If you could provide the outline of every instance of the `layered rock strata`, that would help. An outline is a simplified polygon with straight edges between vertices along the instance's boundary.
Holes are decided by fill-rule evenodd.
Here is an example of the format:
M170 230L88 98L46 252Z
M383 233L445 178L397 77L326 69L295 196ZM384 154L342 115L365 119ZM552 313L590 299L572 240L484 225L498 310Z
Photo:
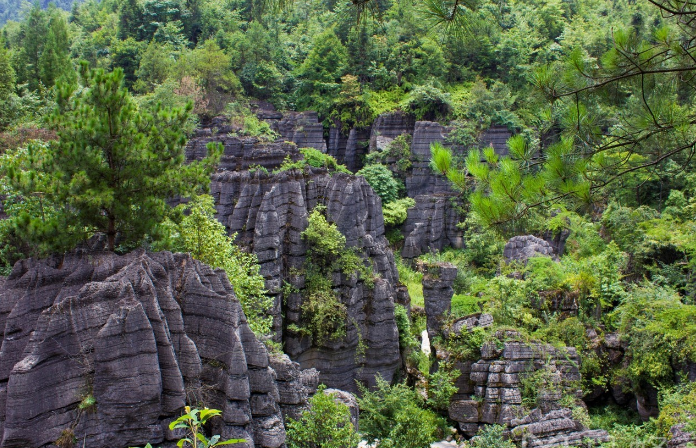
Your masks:
M321 381L331 387L353 392L357 391L356 380L372 386L377 373L389 381L400 363L398 333L394 318L394 303L400 300L397 271L385 235L380 199L363 178L319 169L308 169L303 172L292 170L272 175L261 172L219 172L212 177L211 189L218 202L218 219L233 233L237 234L239 243L250 248L258 257L268 290L275 298L274 316L276 334L282 337L286 352L304 368L315 368L320 371ZM332 340L320 346L310 337L294 332L292 328L302 327L302 292L305 280L302 271L306 259L307 247L301 236L308 224L309 212L319 205L325 206L326 217L346 237L346 245L370 263L377 277L371 289L364 281L336 272L333 276L333 289L347 308L346 336L339 340Z
M578 354L573 347L557 348L547 344L520 342L516 333L499 331L496 335L498 341L485 343L481 348L481 359L474 361L457 362L456 367L462 372L456 382L458 390L450 403L449 417L458 423L461 431L468 436L474 436L483 424L500 424L511 428L511 434L518 440L526 439L526 446L542 447L553 446L570 446L586 438L603 442L608 434L603 431L590 431L572 417L570 410L561 408L559 403L564 395L579 397L581 393L575 386L580 379ZM543 371L543 385L536 398L537 408L530 413L523 404L522 385L524 379ZM460 320L459 332L470 331L480 323L488 327L492 322L490 316L483 314Z
M508 240L504 248L503 254L507 263L518 262L526 264L529 258L540 256L550 257L557 260L558 258L554 251L552 246L546 241L540 238L530 235L516 236Z
M84 446L118 448L152 443L168 445L178 436L168 430L168 423L180 415L186 403L222 409L222 417L213 420L213 431L225 438L244 438L246 447L283 448L285 437L282 411L304 406L317 381L316 371L302 371L287 359L276 359L272 367L264 345L253 335L226 275L182 254L136 252L122 256L111 253L75 251L62 257L18 262L0 290L0 327L4 333L0 350L0 430L2 447L48 447L61 437L76 438ZM280 382L292 382L294 394L280 394L289 388L280 386Z
M426 323L429 339L432 341L441 331L444 320L451 309L451 303L454 293L453 284L458 272L457 267L450 263L441 263L437 264L430 264L425 266L425 274L422 281L424 303L424 307L426 315Z

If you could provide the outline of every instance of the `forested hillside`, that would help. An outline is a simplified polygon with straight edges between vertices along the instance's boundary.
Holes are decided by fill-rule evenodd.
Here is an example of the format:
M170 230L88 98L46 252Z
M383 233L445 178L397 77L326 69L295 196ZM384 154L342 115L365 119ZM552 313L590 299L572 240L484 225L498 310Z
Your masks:
M382 448L423 448L446 437L459 447L574 446L687 448L696 442L696 113L696 5L686 0L579 0L352 0L113 0L26 4L0 0L0 237L0 324L4 332L0 361L0 446L78 446L83 437L101 448L99 434L122 434L108 410L117 394L102 394L109 377L93 369L105 347L80 346L81 368L52 348L49 336L83 341L95 337L134 337L114 323L142 305L141 326L155 333L151 343L198 367L147 359L138 371L164 378L172 371L180 385L157 388L143 388L157 404L123 443L175 443L161 428L180 415L183 404L224 410L207 432L246 440L247 447L352 448L362 439ZM44 354L84 383L39 413L24 396L42 390L17 378L40 378ZM110 302L84 328L71 322L103 294ZM43 416L53 425L36 438L24 413ZM121 282L129 300L112 300L108 282ZM223 317L209 313L216 294L226 297ZM206 331L200 316L237 333ZM239 355L214 352L225 344L244 346ZM31 295L38 305L25 306L22 298ZM242 382L221 387L223 377Z

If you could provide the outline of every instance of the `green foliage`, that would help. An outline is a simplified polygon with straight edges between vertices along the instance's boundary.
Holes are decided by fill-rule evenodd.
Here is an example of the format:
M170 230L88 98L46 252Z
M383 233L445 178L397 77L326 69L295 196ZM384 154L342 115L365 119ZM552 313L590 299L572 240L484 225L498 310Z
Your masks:
M402 187L399 182L394 177L391 171L386 166L379 164L367 165L355 174L359 176L363 176L373 189L381 198L383 203L387 204L391 202L396 201L399 197Z
M412 305L422 307L424 306L424 302L422 286L422 282L423 274L411 268L411 266L407 265L397 252L395 255L395 262L399 275L399 280L407 286Z
M310 400L310 406L308 410L303 411L301 417L297 420L289 418L286 424L288 443L288 448L354 448L361 441L351 421L350 409L344 404L337 401L334 395L325 393L325 386L321 385L316 393Z
M684 425L683 430L692 434L696 432L696 420L693 419L696 414L696 383L688 381L671 389L663 390L659 398L660 408L660 413L657 419L656 424L657 430L660 435L667 437L671 436L670 429L676 425Z
M402 104L403 108L413 113L418 120L435 120L444 118L452 108L449 95L433 85L427 85L423 86L417 86L407 97Z
M459 389L455 384L456 379L462 374L459 370L452 368L447 368L443 363L437 371L427 376L427 404L433 409L441 411L446 411L449 406L451 398Z
M670 289L647 284L630 291L612 314L613 319L624 340L628 342L626 355L629 362L624 372L636 387L646 383L658 388L671 385L674 380L675 367L686 361L696 362L696 306L682 303L680 296Z
M288 157L287 157L278 169L273 172L280 172L292 169L304 170L308 166L319 168L325 168L329 170L349 174L351 172L343 165L339 164L334 157L313 148L301 148L300 152L304 158L294 162Z
M264 278L259 274L259 265L256 255L244 252L234 243L234 235L228 238L225 228L214 216L215 210L212 196L194 196L189 203L178 206L173 217L177 223L167 219L158 229L159 240L152 245L155 250L170 250L190 253L195 258L215 268L220 268L225 271L246 316L250 327L261 338L271 335L272 319L270 313L274 299L266 294Z
M356 276L362 280L367 287L374 287L373 273L371 264L366 262L351 248L346 248L346 240L335 225L327 221L324 215L325 207L317 206L310 214L307 227L300 236L307 243L308 255L304 268L305 282L305 290L302 317L305 324L302 328L297 328L293 330L312 335L316 343L321 344L344 337L346 333L347 308L340 300L338 293L333 290L332 279L334 272L341 272L346 275Z
M476 437L471 445L472 448L514 448L516 444L504 437L505 427L497 424L495 425L488 425L480 429Z
M359 399L360 415L360 428L364 439L371 441L376 440L379 448L425 448L442 436L444 427L444 420L433 412L424 408L423 398L415 391L402 384L391 386L380 377L377 377L376 389L372 392L361 386L361 392L362 398Z
M414 157L411 151L411 143L412 137L408 134L401 134L388 143L387 147L380 151L376 151L368 154L365 159L365 165L382 164L388 165L392 169L398 173L403 175L411 168Z
M202 162L184 165L184 136L180 129L186 121L189 110L158 110L154 116L140 111L123 87L123 73L119 69L112 73L84 69L83 74L84 89L78 93L69 85L60 85L60 107L50 119L57 131L59 140L51 142L42 157L34 159L34 169L27 171L13 164L3 168L13 189L26 197L39 194L55 209L55 216L23 214L17 217L17 225L28 240L38 240L55 248L68 248L81 239L96 232L107 234L109 250L114 250L117 233L126 241L139 241L163 219L168 207L165 200L178 195L186 196L207 186L209 173L221 150L211 145L211 156Z
M385 227L394 227L399 226L404 223L407 217L407 211L416 204L415 200L411 198L403 198L385 204L382 209Z
M203 427L211 418L222 415L221 410L211 409L192 409L188 405L185 408L186 413L169 424L169 430L179 429L183 429L187 432L187 436L178 441L177 447L182 448L186 447L195 448L210 448L218 446L238 444L247 442L243 439L231 439L224 441L220 441L220 435L215 435L210 438L206 437L203 432Z

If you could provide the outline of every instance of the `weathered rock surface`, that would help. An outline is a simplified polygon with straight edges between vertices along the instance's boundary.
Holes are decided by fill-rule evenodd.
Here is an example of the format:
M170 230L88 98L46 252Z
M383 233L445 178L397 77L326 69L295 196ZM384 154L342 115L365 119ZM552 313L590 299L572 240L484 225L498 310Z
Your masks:
M0 290L0 327L4 333L0 350L0 430L2 447L48 447L66 431L72 431L84 446L116 448L154 443L167 445L176 435L167 430L168 423L179 415L185 403L200 403L223 411L222 418L215 419L213 430L224 438L246 438L246 447L284 447L285 433L281 411L305 405L312 387L316 387L316 371L300 372L297 365L282 359L274 360L272 369L266 349L252 333L226 275L182 254L134 252L125 256L79 250L58 258L18 262ZM288 389L278 384L295 381L293 396L279 394ZM79 407L92 396L96 404Z
M547 241L530 235L516 236L508 240L504 248L504 256L507 263L515 261L526 264L528 259L537 256L545 256L557 259L552 247Z
M590 440L596 444L609 441L609 434L603 430L591 430L585 427L572 417L572 410L565 408L551 411L544 414L537 408L521 419L513 419L511 423L511 431L512 439L522 443L525 447L543 448L561 446L587 446L586 441Z
M358 424L359 420L359 407L358 402L355 396L348 392L336 389L325 389L324 394L332 396L335 402L343 404L347 406L350 412L351 418L351 422L357 431L359 428Z
M580 378L578 354L574 348L556 348L548 344L532 343L519 341L515 332L511 331L496 333L498 342L488 342L481 347L481 359L477 361L457 362L456 367L462 372L455 384L459 389L450 402L449 417L458 423L461 431L469 436L474 436L483 424L500 424L509 427L515 440L525 439L528 446L542 447L559 446L571 446L585 438L601 441L606 439L607 433L603 431L590 431L572 418L570 410L561 408L559 402L565 393L579 398L582 392L574 388ZM521 385L524 377L542 369L544 373L544 386L537 396L538 408L529 413L524 407ZM470 316L470 320L460 319L460 331L469 331L478 325L490 325L492 320L487 314Z
M424 267L426 271L422 281L425 313L426 313L426 324L429 338L431 340L440 333L444 319L451 309L451 301L454 294L453 284L458 272L457 267L450 263L440 263L438 264L429 264Z
M274 312L276 334L282 336L286 352L304 368L315 368L320 371L321 382L335 388L353 392L357 389L356 380L373 386L377 373L389 381L400 363L398 333L394 319L394 304L398 297L398 273L384 233L380 199L362 177L311 169L304 172L294 170L271 175L259 172L220 172L214 175L211 186L212 193L217 198L218 218L231 232L238 234L238 241L257 254L268 291L276 298ZM333 286L348 310L347 334L345 338L328 342L319 347L311 338L291 331L288 326L302 326L301 319L303 276L298 274L305 262L307 248L300 235L308 225L309 212L318 205L326 205L326 216L346 238L347 246L353 248L366 259L370 259L375 273L379 275L373 288L369 288L361 281L336 273ZM301 292L281 293L285 281ZM359 345L366 348L363 357L358 349Z
M696 444L696 434L691 433L685 431L685 424L680 424L672 427L670 430L671 439L667 443L667 448L687 448L691 442L691 444Z
M335 158L340 163L345 165L351 172L356 172L363 167L362 161L368 150L371 128L359 129L351 129L346 136L341 132L340 128L332 127L329 132L329 139L327 147L327 153Z
M420 195L415 197L416 205L407 211L407 218L402 227L405 238L401 254L404 258L411 259L434 250L441 250L448 247L463 248L463 230L456 226L463 218L453 202L454 196L450 195L438 194L440 195Z

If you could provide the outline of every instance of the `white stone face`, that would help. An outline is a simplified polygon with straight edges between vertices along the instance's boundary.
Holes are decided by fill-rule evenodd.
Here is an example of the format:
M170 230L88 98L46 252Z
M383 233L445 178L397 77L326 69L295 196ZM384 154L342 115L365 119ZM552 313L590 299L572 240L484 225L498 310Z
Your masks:
M421 348L422 352L429 356L431 352L430 343L427 330L423 330L422 335L421 334L422 339Z

